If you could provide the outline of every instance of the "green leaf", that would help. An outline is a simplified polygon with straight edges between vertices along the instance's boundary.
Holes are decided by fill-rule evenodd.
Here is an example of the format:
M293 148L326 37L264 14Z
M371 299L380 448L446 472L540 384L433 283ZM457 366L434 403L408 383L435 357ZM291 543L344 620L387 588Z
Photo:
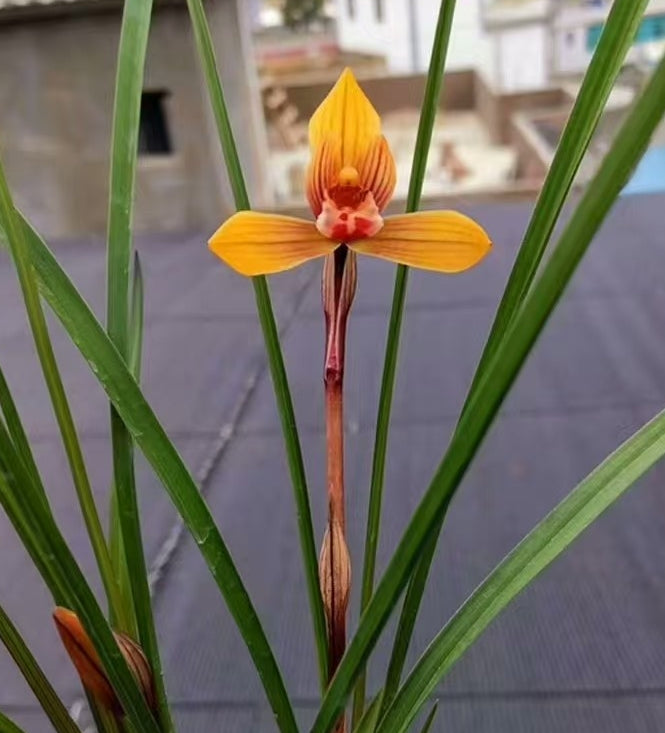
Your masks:
M293 487L300 542L317 653L321 690L327 685L328 656L326 623L319 583L318 561L304 465L293 405L268 286L265 276L252 278L258 315L262 329L285 445L288 464ZM209 27L201 0L187 0L198 52L206 83L232 191L237 209L243 210L251 207L237 151L219 74Z
M379 536L386 459L392 402L408 278L408 267L399 264L396 273L380 392L373 454L364 555L364 562L361 593L361 614L367 606L373 591L377 549ZM419 208L426 167L436 115L438 111L445 64L455 7L455 0L441 0L421 111L407 198L406 212L413 212ZM354 695L353 712L353 722L357 721L362 714L365 700L366 674L365 669L359 678Z
M208 96L212 109L232 191L237 210L250 209L250 202L236 146L220 77L217 70L217 62L209 26L201 0L186 0L193 29L197 49L208 92Z
M474 390L488 363L522 302L535 276L563 206L593 134L598 126L605 105L629 50L633 43L648 0L614 0L598 44L584 78L572 110L554 155L551 166L540 193L499 307L491 330L475 374L470 391Z
M665 110L665 58L659 65L622 126L609 151L571 218L540 278L507 332L459 423L448 450L423 498L415 512L361 621L323 701L312 731L318 733L329 731L342 710L348 693L408 579L433 527L440 521L447 503L474 457L502 402L591 241L643 153Z
M0 730L4 733L25 733L22 729L0 711Z
M613 4L602 37L586 74L539 197L499 308L483 354L477 367L469 395L477 388L477 384L516 310L531 284L565 200L593 133L596 129L606 102L633 39L645 6L645 1L619 0ZM422 554L415 572L409 583L396 634L385 686L384 706L389 703L400 682L406 656L445 516L445 511L432 532L432 536Z
M399 686L410 643L427 582L432 559L436 551L441 523L437 523L435 531L430 534L424 547L418 562L408 584L395 635L385 681L381 712L382 714L392 700ZM452 496L448 497L443 513L445 517Z
M365 709L359 721L353 725L353 733L374 733L379 719L379 715L381 711L381 705L382 693L379 693Z
M139 254L135 251L131 295L130 321L129 328L129 359L128 364L130 371L136 382L140 384L141 378L144 320L144 284L141 264Z
M22 529L28 537L27 549L36 548L36 566L44 568L54 585L54 595L66 598L66 606L76 612L97 651L108 678L134 728L136 733L159 733L159 730L142 694L114 638L94 595L73 556L51 514L17 455L13 450L4 427L0 422L0 503L10 506L11 516L19 516L22 521Z
M67 710L48 680L17 629L2 607L0 605L0 639L13 659L55 729L59 733L79 733L79 730L70 716ZM0 730L5 730L0 720Z
M438 710L438 701L433 707L425 722L421 731L421 733L429 733L436 717Z
M577 486L495 569L463 605L433 641L417 663L380 722L378 729L381 733L397 733L406 730L442 677L509 603L551 563L591 524L665 454L665 410L632 436Z
M132 261L132 225L136 164L144 68L152 8L152 0L127 0L124 4L116 74L111 151L111 161L107 248L107 326L110 337L121 355L127 358L128 352L130 269Z
M130 313L130 269L132 261L132 224L140 116L144 69L152 9L152 0L125 0L117 64L112 143L107 253L107 329L110 338L126 362L130 365L130 325L136 330L136 323L130 324L130 314L134 319L142 313ZM112 516L111 529L115 535L120 528L121 538L113 536L111 540L116 560L124 561L124 568L116 569L116 580L123 593L123 630L132 634L135 619L139 643L147 658L154 676L159 721L164 732L174 731L174 727L169 708L152 609L147 569L143 546L136 486L133 445L130 435L115 409L111 407L111 434L113 458L113 491L112 506L117 512ZM132 595L127 596L127 578ZM133 614L126 608L132 602Z
M12 442L11 437L0 419L0 504L17 532L20 540L50 591L55 604L69 608L75 608L76 602L69 588L67 575L59 563L59 559L45 546L43 534L34 525L33 519L34 515L33 503L41 499L51 520L52 514L39 478L34 478L22 461ZM120 733L112 718L102 713L94 699L87 694L90 709L96 723L99 733ZM9 476L19 477L17 485L21 487L19 491L12 491L8 481Z
M30 444L26 434L7 381L0 367L0 411L4 417L8 431L16 450L35 483L45 496L44 488L34 458Z
M126 619L124 623L132 637L136 637L137 632L132 600L128 568L123 546L117 506L117 494L113 485L110 492L111 497L110 518L109 547L115 575L118 581L125 608ZM144 308L144 292L142 270L138 252L135 252L131 292L130 324L129 335L129 369L136 382L140 384L140 378L142 355Z
M43 295L96 376L166 490L203 556L245 641L264 686L278 725L282 731L297 731L294 715L275 659L245 587L211 514L194 480L145 399L123 360L85 302L46 246L25 219L21 219L22 228Z
M2 420L0 420L0 504L35 566L45 582L57 604L71 606L72 600L62 582L57 569L44 544L44 539L34 527L32 520L32 509L25 499L28 494L41 504L50 515L46 496L39 482L35 482L29 471L20 458ZM16 494L9 489L9 476L20 476L28 486L26 491Z
M63 442L83 516L109 604L116 607L120 602L118 588L113 575L110 556L92 492L79 440L54 353L23 234L13 203L2 165L0 163L0 224L6 232L9 247L19 280L27 314L41 366Z

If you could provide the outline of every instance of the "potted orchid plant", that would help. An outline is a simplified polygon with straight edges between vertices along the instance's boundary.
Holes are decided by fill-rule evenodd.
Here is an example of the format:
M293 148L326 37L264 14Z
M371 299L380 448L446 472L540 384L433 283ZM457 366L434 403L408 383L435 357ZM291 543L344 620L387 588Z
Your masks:
M532 214L453 437L380 579L375 576L390 417L409 267L459 274L491 255L491 230L455 211L419 211L426 159L431 141L455 7L454 0L442 0L424 96L405 214L383 215L395 187L395 165L378 116L350 69L344 71L309 122L311 161L306 178L311 220L251 211L223 93L202 0L186 0L237 209L210 238L209 247L225 264L251 279L275 391L291 478L320 679L321 703L310 732L396 733L432 729L437 706L426 708L437 684L501 611L665 453L665 412L654 417L603 461L505 557L442 628L406 676L406 658L446 512L499 409L597 231L633 171L665 111L665 59L656 67L555 243L553 231L646 7L646 0L615 0ZM50 508L48 483L40 472L9 386L0 370L0 503L54 600L54 644L58 633L81 679L99 733L170 733L177 731L162 670L141 533L133 450L144 453L194 540L248 649L280 732L296 733L299 728L279 665L245 585L210 508L141 390L142 275L133 251L131 227L143 67L151 15L151 0L125 0L118 64L109 205L107 324L98 321L36 230L16 208L0 164L0 241L10 252L102 582L103 603L80 568ZM364 557L351 558L347 544L345 512L343 390L347 324L357 286L356 255L384 258L397 264L377 416ZM320 258L325 341L323 385L326 423L327 524L317 543L296 422L266 276ZM48 330L45 307L59 319L110 399L113 470L111 525L103 529ZM57 732L74 733L78 728L0 601L0 636ZM368 691L365 673L369 657L402 600L384 684ZM361 615L356 629L347 628L351 571L361 582ZM15 732L20 728L0 711L0 730Z

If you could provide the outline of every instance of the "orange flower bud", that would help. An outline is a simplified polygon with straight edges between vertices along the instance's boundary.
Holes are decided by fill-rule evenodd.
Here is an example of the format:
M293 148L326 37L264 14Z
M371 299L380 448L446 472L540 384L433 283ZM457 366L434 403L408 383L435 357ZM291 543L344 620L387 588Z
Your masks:
M64 646L81 679L83 685L103 706L117 715L123 715L122 707L104 670L98 654L77 615L70 610L58 607L53 614L55 624ZM155 709L155 696L152 672L144 654L140 647L130 638L124 634L114 632L114 637L150 708Z

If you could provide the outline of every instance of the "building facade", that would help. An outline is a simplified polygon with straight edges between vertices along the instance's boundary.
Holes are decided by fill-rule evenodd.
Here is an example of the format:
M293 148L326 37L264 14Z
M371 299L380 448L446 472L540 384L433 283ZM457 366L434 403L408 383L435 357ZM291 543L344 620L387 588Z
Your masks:
M397 73L416 73L427 71L440 0L337 0L336 13L338 28L338 43L343 50L384 56L389 71ZM464 0L457 3L447 65L450 71L473 68L487 50L486 40L483 36L480 20L482 0Z
M552 42L552 65L554 74L561 75L582 73L588 65L601 33L603 25L609 11L610 2L595 2L558 4L551 24ZM665 0L650 0L628 56L628 62L648 65L654 63L661 55L665 46Z
M589 63L611 6L609 0L503 0L491 0L485 7L482 17L483 26L491 48L489 56L491 62L480 68L486 79L496 89L506 93L520 92L547 88L560 79L583 74ZM652 63L662 54L665 43L665 0L651 0L627 58L628 63Z
M513 93L546 89L561 77L582 74L588 65L611 4L608 0L462 0L456 6L447 64L449 70L475 69L499 93ZM389 71L397 73L423 72L427 70L440 0L337 0L338 38L341 49L379 55L385 58ZM651 0L628 58L630 62L651 62L662 54L665 37L665 0Z
M121 4L113 2L77 0L35 4L0 0L0 147L16 202L40 231L51 238L103 233L106 228L110 146L116 61L121 19ZM213 227L233 206L222 161L216 129L201 76L185 4L177 2L156 3L150 34L141 110L135 225L136 231L178 231ZM263 173L265 141L258 90L251 65L241 0L209 0L206 7L217 49L219 65L254 201L265 204L268 195Z

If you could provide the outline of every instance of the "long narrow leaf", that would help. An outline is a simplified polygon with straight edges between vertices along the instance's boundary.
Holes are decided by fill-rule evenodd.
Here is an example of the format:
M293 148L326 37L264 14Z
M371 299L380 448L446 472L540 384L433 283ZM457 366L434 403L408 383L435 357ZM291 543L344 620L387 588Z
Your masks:
M108 548L95 503L76 429L55 357L23 234L13 203L2 165L0 164L0 225L4 228L19 280L29 322L44 377L62 438L81 509L109 604L116 607L120 604L118 587L115 582Z
M327 682L328 658L326 623L319 583L317 554L304 465L291 394L266 277L254 277L253 284L257 309L265 343L284 439L289 469L293 487L300 542L317 653L320 684L323 690ZM207 86L229 179L237 208L241 210L250 209L250 202L241 167L220 79L211 35L201 0L187 0L200 60Z
M573 542L594 521L659 460L665 455L665 410L632 436L577 486L490 574L436 637L417 663L380 722L377 730L383 733L400 733L407 730L409 725L442 677L508 604Z
M645 0L618 0L613 6L599 44L582 84L533 213L473 380L469 395L473 394L488 362L508 324L531 284L565 200L593 133L597 127L603 109L633 39L646 3ZM399 684L405 660L445 516L445 511L434 529L409 583L396 634L385 687L384 706L389 703Z
M121 357L87 305L49 250L25 219L21 219L22 227L43 295L85 359L128 427L133 438L158 476L195 541L209 568L245 641L261 679L281 731L297 731L295 720L279 669L255 610L212 515L193 478L150 407Z
M4 714L0 710L0 730L3 733L25 733L22 729L9 718Z
M55 729L59 733L79 733L79 729L73 721L64 705L48 680L17 629L2 607L0 605L0 639L13 659Z
M134 610L131 601L131 588L129 576L129 570L123 547L121 530L119 522L117 502L117 493L112 485L111 491L109 546L114 571L129 618L124 621L132 637L137 634ZM129 369L136 382L140 385L140 379L142 355L144 308L144 291L142 271L139 255L135 251L131 293L130 325L129 334Z
M5 504L7 496L18 507L31 534L31 544L37 547L53 577L59 594L66 595L69 607L77 613L90 637L110 681L136 733L159 733L156 723L137 684L114 638L94 595L53 518L41 499L22 463L7 445L7 435L0 424L0 453L2 460L0 475L0 498Z
M30 445L8 384L0 367L0 412L4 417L8 431L14 445L24 464L30 473L35 483L44 494L44 490L36 463Z
M326 695L312 730L317 733L330 730L341 711L354 681L396 602L432 529L441 518L447 502L464 475L499 408L591 241L643 153L665 110L665 58L659 65L622 126L611 148L575 211L541 277L502 341L459 424L449 448L428 489L414 514L349 646Z
M144 322L144 283L141 262L138 252L135 252L131 292L131 306L130 311L128 365L131 373L138 384L141 380Z
M0 504L13 526L21 542L51 593L55 605L73 608L77 606L76 600L70 589L68 571L60 563L60 558L53 554L45 542L44 534L34 522L34 502L42 500L48 516L52 518L51 510L39 476L35 477L25 465L1 419L0 421ZM121 733L112 717L103 714L94 699L88 695L89 706L99 733ZM12 490L8 482L10 476L17 477L18 490Z
M408 266L398 265L396 272L380 392L371 473L361 593L361 613L365 610L373 593L375 569L379 535L388 438L401 331L408 279ZM438 110L446 59L456 0L441 0L419 123L407 197L406 212L413 212L419 208L426 167L436 115ZM366 691L366 671L362 672L354 693L353 714L353 723L360 719L364 706Z
M116 74L111 153L111 161L107 248L107 328L111 339L120 353L127 359L129 348L129 319L130 275L132 260L132 225L137 151L144 69L152 8L152 0L127 0L124 4Z
M431 564L438 542L439 532L431 532L422 551L421 556L409 581L395 634L383 691L381 714L386 709L392 700L400 684L405 662L427 581ZM447 501L443 513L445 517L451 496ZM441 525L437 523L436 530Z
M55 603L59 605L71 606L72 600L54 564L54 559L50 557L44 539L34 525L32 507L25 501L28 494L44 506L50 514L46 496L39 482L35 482L28 468L24 466L20 457L2 420L0 420L0 505L14 528L21 542L51 593ZM9 476L21 475L25 483L30 485L23 492L16 494L9 489Z
M110 338L126 362L130 362L130 273L132 261L132 224L142 87L153 0L125 0L117 66L113 123L107 251L107 329ZM134 614L128 614L128 624L135 618L139 641L152 669L161 726L166 733L174 730L168 703L152 609L146 562L143 547L136 487L133 447L131 437L116 410L111 406L111 435L113 458L113 485L117 524L112 526L120 528L122 539L112 537L112 544L118 548L130 572L116 570L116 581L123 590L128 575ZM123 602L128 599L125 592Z
M648 0L614 0L598 44L584 78L572 110L559 142L547 176L543 185L501 301L469 391L474 390L487 365L523 300L535 276L563 206L593 134L598 125L608 98L633 42Z
M421 730L421 733L428 733L431 729L437 714L438 710L438 702L433 707L426 720Z
M374 698L365 708L361 717L353 726L353 733L374 733L379 719L379 715L381 711L381 692L374 697Z

